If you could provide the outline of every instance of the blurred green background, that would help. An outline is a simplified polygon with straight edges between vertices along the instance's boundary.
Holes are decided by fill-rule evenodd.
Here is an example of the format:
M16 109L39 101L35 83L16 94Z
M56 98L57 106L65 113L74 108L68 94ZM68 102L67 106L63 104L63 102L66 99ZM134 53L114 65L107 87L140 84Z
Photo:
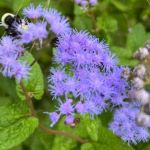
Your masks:
M68 18L70 23L72 27L78 30L85 30L96 36L101 40L106 41L110 46L110 50L117 55L118 59L120 65L124 65L132 67L138 63L132 57L133 52L138 48L143 46L146 40L150 39L150 0L100 0L96 6L92 7L85 11L78 6L74 4L73 0L50 0L50 4L49 7L55 8ZM82 145L70 139L65 138L60 136L48 135L44 134L38 130L24 142L20 145L10 150L80 150L134 150L132 149L141 150L150 150L150 143L141 143L136 146L129 146L117 137L112 134L107 128L109 122L111 118L111 112L106 112L100 116L100 119L96 118L92 122L85 119L86 117L81 118L81 124L74 128L71 128L65 125L64 124L63 120L55 126L56 129L69 131L78 135L84 138L88 138L97 142L90 144L86 144ZM49 68L52 63L52 46L50 47L38 52L34 51L34 56L39 58L39 63L41 66L45 79L45 93L41 101L36 101L34 103L42 122L48 127L50 123L47 116L43 115L43 111L49 111L53 109L55 102L51 101L51 97L47 90L47 76L49 72ZM0 0L0 17L5 13L10 12L15 14L18 13L22 17L22 9L27 6L31 3L37 4L41 4L45 7L47 7L47 0ZM7 98L11 98L14 103L18 100L18 96L16 94L15 82L13 80L7 79L0 75L0 104L2 105L7 102ZM4 34L4 30L1 26L0 32L1 36Z

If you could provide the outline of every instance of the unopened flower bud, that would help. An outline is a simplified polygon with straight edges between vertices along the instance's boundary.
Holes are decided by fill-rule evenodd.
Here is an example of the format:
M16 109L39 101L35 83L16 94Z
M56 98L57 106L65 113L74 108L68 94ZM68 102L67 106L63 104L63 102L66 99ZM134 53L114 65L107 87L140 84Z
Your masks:
M150 40L149 40L145 42L145 46L150 52Z
M136 66L133 71L134 76L138 77L143 79L146 73L146 69L144 65L140 64L141 65Z
M124 79L128 79L130 75L130 68L126 67L125 67L122 72L121 77L126 78Z
M145 58L145 57L149 55L149 52L147 48L140 48L134 53L133 57L139 60L141 60Z
M149 103L150 101L150 97L149 93L145 90L144 89L136 90L132 89L129 93L129 96L130 98L139 102L143 105L145 105Z
M144 126L148 127L150 124L150 116L144 113L145 112L141 112L137 115L136 120L137 124L140 126Z
M133 88L138 89L138 90L144 87L144 83L143 80L137 77L135 77L132 82L132 84Z
M150 103L149 103L143 106L143 112L145 112L145 113L150 115Z

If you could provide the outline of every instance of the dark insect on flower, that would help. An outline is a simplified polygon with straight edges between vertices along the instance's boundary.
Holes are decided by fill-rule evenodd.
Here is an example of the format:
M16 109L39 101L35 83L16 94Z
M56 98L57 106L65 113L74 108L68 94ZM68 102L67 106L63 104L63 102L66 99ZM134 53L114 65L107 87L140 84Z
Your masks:
M10 13L5 13L2 17L1 19L0 26L3 26L6 30L7 35L14 37L17 37L21 34L20 30L27 30L28 26L28 22L26 18L25 19L21 19L19 15L15 15Z
M74 128L76 125L80 123L80 118L75 118L72 124L70 124L70 127Z

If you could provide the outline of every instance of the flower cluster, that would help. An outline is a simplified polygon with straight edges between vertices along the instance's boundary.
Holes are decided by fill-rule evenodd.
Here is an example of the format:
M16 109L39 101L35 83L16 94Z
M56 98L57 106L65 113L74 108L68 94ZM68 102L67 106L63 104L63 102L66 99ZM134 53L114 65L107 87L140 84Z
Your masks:
M139 126L136 121L137 114L141 113L139 108L140 108L139 104L135 103L127 103L127 104L123 106L123 107L119 109L115 112L113 121L114 122L110 123L110 128L114 133L122 138L122 139L130 144L132 144L130 143L136 144L141 141L146 142L150 137L150 135L147 127ZM150 123L149 124L150 126Z
M67 19L63 17L60 13L53 9L44 9L41 5L35 6L32 3L31 5L23 10L23 13L25 17L29 18L33 22L29 22L25 19L21 19L19 22L15 21L14 21L11 25L14 31L14 35L12 36L3 36L0 41L0 61L1 67L0 71L2 72L4 76L9 77L16 77L19 81L24 78L27 79L27 77L29 73L30 67L26 62L22 62L21 64L20 60L19 62L20 56L24 55L25 44L27 44L34 41L40 42L40 46L42 46L42 41L47 38L48 38L49 34L52 32L57 36L71 31L71 29L68 22L67 23Z
M144 81L148 71L148 68L147 64L142 63L135 66L133 70L128 69L130 68L125 68L122 75L131 82L131 87L129 91L128 92L128 97L131 102L129 102L125 105L124 105L115 112L113 120L110 124L110 128L113 132L119 136L125 141L131 144L131 143L136 144L141 141L146 141L150 138L150 134L148 131L148 127L150 127L150 99L150 95L148 91L144 89L144 85L145 85ZM145 47L144 48L140 48L134 53L134 57L139 60L143 62L148 62L150 48L149 47L149 43L147 42Z
M81 7L85 8L89 6L93 6L97 4L97 0L74 0L76 4L80 5Z
M26 79L28 75L28 73L30 69L29 65L25 62L21 63L18 59L21 55L23 51L23 48L19 45L19 41L18 40L14 40L12 37L8 36L3 36L0 41L0 60L1 68L0 70L4 76L9 77L16 77L19 82L22 78L24 78Z
M45 9L40 5L36 7L35 6L31 4L31 5L23 10L23 14L28 18L36 21L36 23L28 23L28 27L25 29L20 30L21 34L21 38L23 43L28 43L32 41L37 40L42 41L42 40L47 38L49 34L49 33L53 32L56 36L58 36L65 33L70 32L71 30L70 26L66 18L62 16L61 15L57 10L53 9ZM44 17L44 22L43 20Z
M98 115L106 109L111 105L112 106L120 105L124 103L123 99L127 98L126 97L126 87L128 86L125 79L121 78L122 71L122 67L119 67L116 65L117 61L115 57L111 54L107 45L103 42L99 42L99 40L93 36L92 36L85 32L79 32L73 31L72 33L66 34L60 37L59 38L59 42L57 43L57 47L54 58L55 63L60 67L50 70L51 74L49 78L49 84L50 82L49 88L54 99L59 99L59 106L55 113L50 113L52 124L56 123L56 119L53 120L54 114L60 117L60 115L65 115L68 121L68 117L73 117L76 112L81 114L88 113L93 116L94 115Z

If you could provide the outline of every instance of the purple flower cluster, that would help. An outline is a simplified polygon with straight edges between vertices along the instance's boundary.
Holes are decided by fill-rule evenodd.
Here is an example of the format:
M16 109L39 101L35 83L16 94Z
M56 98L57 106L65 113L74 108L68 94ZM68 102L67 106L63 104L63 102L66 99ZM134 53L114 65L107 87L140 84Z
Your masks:
M141 141L145 142L149 140L147 139L150 139L150 135L147 127L139 126L136 121L137 114L140 112L140 108L139 104L135 103L127 103L127 104L123 106L123 107L115 111L113 122L110 123L110 128L114 133L122 138L122 139L130 144L136 144Z
M97 0L74 0L76 4L80 5L81 7L86 8L88 6L93 6L97 4Z
M60 35L71 31L71 29L67 19L60 14L57 10L53 9L45 9L40 5L39 4L36 8L32 3L31 5L23 10L23 14L28 18L33 19L37 22L35 23L28 23L28 27L24 29L23 27L22 30L20 30L22 36L21 37L23 43L28 43L32 41L37 40L41 41L46 38L47 38L49 33L53 32L56 36L58 36ZM44 22L43 20L44 17Z
M114 106L124 104L123 98L126 98L126 87L128 86L125 79L121 78L122 71L122 67L118 67L116 63L116 58L111 54L107 45L103 42L99 42L98 39L84 32L79 32L73 31L72 33L66 34L60 37L59 36L59 41L57 44L57 48L55 53L54 60L59 66L58 68L51 68L51 74L49 78L49 84L50 82L49 88L55 100L60 98L63 101L66 99L64 103L62 101L56 111L57 115L65 115L67 119L67 117L73 117L76 112L81 114L88 113L92 115L98 115L110 106ZM51 118L52 124L57 121ZM63 108L62 105L68 106Z
M11 37L7 36L3 36L0 41L0 60L1 68L0 70L4 76L9 77L16 77L19 82L22 78L27 78L28 72L30 69L30 68L27 63L21 63L18 59L22 52L23 52L23 48L19 45L19 41L17 40L15 40Z
M48 37L49 33L53 32L56 36L66 33L71 31L71 29L68 22L67 23L67 19L63 17L60 13L53 9L44 9L41 5L35 6L32 3L31 5L23 10L23 14L32 21L32 20L34 21L30 23L25 19L21 19L21 23L15 22L13 22L12 27L13 27L15 32L16 32L16 36L15 37L5 36L1 38L0 43L0 62L1 66L0 70L3 74L4 76L9 77L16 77L19 81L24 78L26 79L29 73L30 68L28 64L25 62L21 63L19 60L20 56L23 54L24 48L24 44L27 44L36 40L40 42L40 46L42 46L42 41Z

